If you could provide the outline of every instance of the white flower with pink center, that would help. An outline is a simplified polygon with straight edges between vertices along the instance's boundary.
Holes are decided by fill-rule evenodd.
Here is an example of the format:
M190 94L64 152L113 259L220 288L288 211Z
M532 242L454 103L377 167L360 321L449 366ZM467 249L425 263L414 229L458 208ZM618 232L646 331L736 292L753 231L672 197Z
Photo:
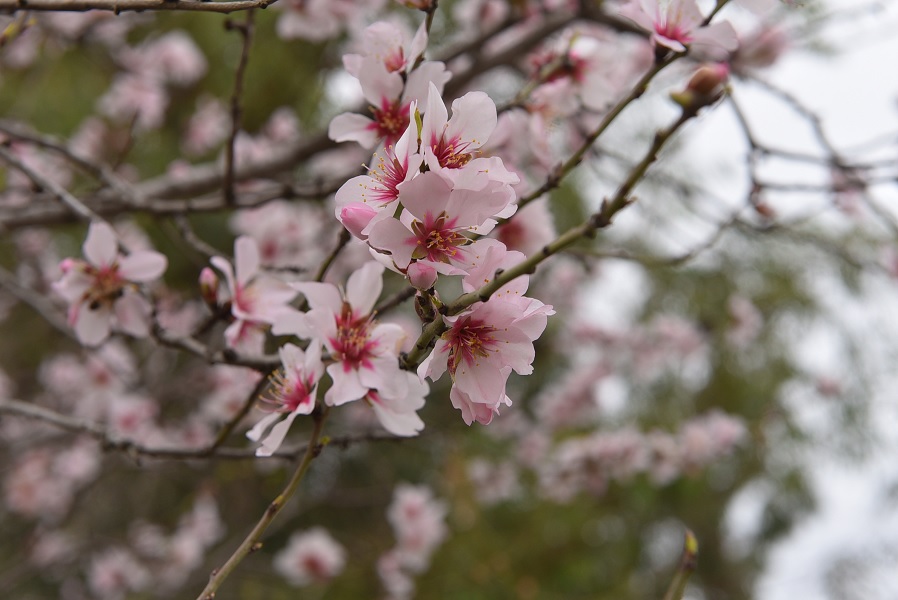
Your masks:
M297 294L283 282L260 272L260 253L256 242L248 236L241 236L235 242L235 260L236 270L224 257L214 257L209 261L225 275L231 299L231 311L235 321L226 329L225 336L229 347L234 347L248 336L256 340L257 346L259 337L257 333L266 324L272 324L283 314L289 310L288 304Z
M363 54L347 54L342 57L345 70L355 77L359 79L364 60L369 57L373 57L381 61L389 72L409 72L414 65L415 60L422 55L427 45L428 37L426 29L423 22L413 37L409 40L408 32L391 22L379 21L367 27L362 34L362 48Z
M261 441L261 445L256 452L256 456L271 456L280 446L293 422L297 416L310 414L314 408L318 382L324 370L319 344L311 344L307 352L292 344L288 343L279 349L283 370L275 375L272 380L271 397L261 399L271 413L258 422L246 435L252 441Z
M419 367L418 375L436 381L448 370L453 380L453 387L450 396L454 406L462 410L464 420L470 425L474 420L487 425L500 405L509 405L510 401L505 392L506 382L512 370L524 376L532 373L532 362L536 356L533 343L545 330L548 315L555 314L551 307L537 300L521 296L507 294L502 297L494 297L484 303L477 303L460 315L443 317L449 328L438 340L432 353Z
M383 149L383 155L375 154L368 174L355 177L347 181L336 193L336 218L356 236L365 239L371 226L378 221L392 216L399 194L398 186L418 174L423 158L417 151L417 126L412 122L394 146L388 146ZM415 113L416 103L411 103L410 112ZM365 215L364 221L359 221L358 215Z
M344 294L338 287L328 283L306 282L291 284L294 288L305 296L311 309L308 313L293 312L280 319L273 330L276 334L293 334L323 345L333 361L326 369L334 383L325 396L325 403L335 406L364 398L374 391L381 397L390 399L405 398L409 393L408 380L399 367L398 357L405 333L398 324L379 324L374 320L372 312L375 303L381 292L384 266L371 261L349 276Z
M358 78L365 98L370 104L371 118L355 113L344 113L335 117L329 124L328 137L337 142L354 141L367 148L374 148L380 141L386 146L394 144L410 125L409 111L413 102L420 100L431 85L439 94L450 77L442 62L424 62L404 78L400 72L390 72L378 57L370 56L360 61Z
M507 193L511 187L488 185L480 190L453 187L446 179L435 173L428 172L400 185L400 200L405 209L399 219L385 219L378 222L371 228L368 241L373 248L390 253L397 268L404 272L413 260L425 261L444 275L463 275L476 264L478 243L471 244L470 233L486 233L495 222L492 217L497 216L509 207L512 196Z
M295 586L302 586L314 583L323 583L339 574L344 568L346 561L346 550L335 541L325 529L317 527L308 531L295 533L290 539L286 548L276 555L274 561L275 570Z
M168 266L165 255L151 251L137 251L125 256L119 253L115 233L108 224L97 222L91 225L82 249L87 260L65 259L60 266L63 276L52 288L70 303L68 318L79 340L85 345L94 346L105 340L113 327L136 337L147 336L151 309L147 300L138 292L136 283L147 283L160 277Z
M721 22L703 27L704 18L695 0L631 0L628 4L621 7L620 14L631 20L644 29L652 33L652 43L677 52L686 52L688 47L699 46L709 49L731 51L736 49L738 43L735 31L728 22Z

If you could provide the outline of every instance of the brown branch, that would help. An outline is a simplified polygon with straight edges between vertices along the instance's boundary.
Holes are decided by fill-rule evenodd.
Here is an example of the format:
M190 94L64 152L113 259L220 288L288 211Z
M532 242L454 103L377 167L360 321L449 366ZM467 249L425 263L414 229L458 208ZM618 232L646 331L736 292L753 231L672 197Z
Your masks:
M65 318L60 314L60 310L51 302L47 296L22 285L12 273L0 267L0 288L5 289L16 298L33 309L49 324L72 340L78 341L74 333Z
M210 2L191 0L0 0L0 13L15 13L20 10L37 11L58 11L81 12L92 10L101 10L110 11L116 14L133 11L185 11L229 13L259 8L264 9L278 0L238 0L215 2Z
M225 563L222 567L213 570L208 583L196 600L213 600L218 589L229 575L242 561L249 554L261 548L261 537L297 490L313 460L322 451L318 441L330 410L326 407L321 411L313 411L314 427L303 458L296 470L281 493L273 500L256 525Z
M230 20L225 21L225 29L237 31L242 37L243 44L235 75L234 87L230 101L231 123L231 128L225 149L225 159L223 183L223 195L225 203L229 206L233 206L235 202L234 185L235 151L236 139L241 129L242 113L241 101L243 93L243 87L252 41L254 26L254 11L250 10L246 15L245 23L237 24Z
M205 448L157 447L146 446L132 440L116 437L100 424L75 418L35 404L13 399L0 398L0 413L31 419L70 433L87 435L98 441L105 451L121 452L134 458L148 458L162 460L209 460L213 459L234 460L278 459L296 460L308 446L308 442L277 451L269 457L257 457L254 448L245 448L223 447L213 445ZM336 437L328 439L326 444L318 443L316 449L319 453L326 446L337 447L343 450L360 443L401 442L412 439L389 434L368 433Z

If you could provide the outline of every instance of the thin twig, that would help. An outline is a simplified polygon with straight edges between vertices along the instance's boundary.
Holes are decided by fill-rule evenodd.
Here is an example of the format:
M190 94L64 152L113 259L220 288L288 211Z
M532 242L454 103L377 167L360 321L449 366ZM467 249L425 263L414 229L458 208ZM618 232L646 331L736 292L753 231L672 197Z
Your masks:
M101 10L110 11L116 14L132 11L185 11L229 13L259 8L264 9L278 0L238 0L215 2L208 2L192 0L29 0L0 0L0 13L15 13L22 10L35 11L58 11L81 12L92 10Z
M273 500L256 525L221 568L213 570L208 583L199 595L197 600L213 600L219 587L244 558L252 552L258 551L262 546L260 540L262 536L285 505L288 500L293 496L304 477L313 459L320 453L321 449L318 442L328 415L329 410L327 406L320 412L313 412L314 427L303 458L296 470L281 493Z
M6 290L19 300L33 309L49 324L72 340L78 341L72 329L57 307L51 302L47 296L22 285L12 273L0 267L0 287Z
M102 218L59 184L45 177L30 167L13 154L8 148L0 145L0 158L16 169L20 171L37 186L51 193L56 199L81 218L88 221L102 221Z
M697 564L698 542L694 534L687 528L685 535L684 546L679 565L674 577L669 586L663 600L681 600L683 596L689 578L696 568Z
M235 75L234 87L230 101L231 123L231 129L225 149L225 161L223 183L223 196L226 204L232 207L235 203L234 184L235 172L235 147L237 137L241 129L242 113L241 103L244 81L253 35L254 11L250 10L246 14L245 24L236 24L230 20L225 21L225 29L230 30L236 30L242 37L242 49Z

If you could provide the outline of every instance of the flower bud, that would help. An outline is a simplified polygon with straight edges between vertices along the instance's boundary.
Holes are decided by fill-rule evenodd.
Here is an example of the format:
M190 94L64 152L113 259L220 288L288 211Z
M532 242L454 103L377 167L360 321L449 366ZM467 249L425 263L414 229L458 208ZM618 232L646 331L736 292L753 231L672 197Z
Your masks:
M77 262L75 259L69 257L64 259L60 262L59 267L60 271L64 274L68 273L76 266Z
M362 203L353 203L343 208L340 212L339 219L346 229L354 236L362 240L366 240L368 236L361 233L378 212L367 205Z
M726 63L705 64L697 69L687 84L684 91L671 93L672 99L686 110L695 111L716 101L722 94L729 75L729 67Z
M210 267L204 267L200 274L199 281L201 296L205 303L209 306L213 308L217 307L218 299L219 279L215 272Z
M437 271L430 265L417 262L413 262L407 269L407 274L409 281L414 288L421 290L427 290L431 288L435 285L437 278Z

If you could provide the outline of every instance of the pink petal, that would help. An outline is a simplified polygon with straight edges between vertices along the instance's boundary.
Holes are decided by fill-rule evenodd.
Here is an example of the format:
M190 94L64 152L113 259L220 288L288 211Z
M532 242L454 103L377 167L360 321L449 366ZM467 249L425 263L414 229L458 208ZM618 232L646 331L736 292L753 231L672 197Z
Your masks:
M362 398L368 393L369 389L361 384L357 372L353 370L345 371L342 363L336 363L331 365L327 368L327 372L330 376L333 382L332 386L325 395L325 400L328 405L337 406Z
M248 236L241 236L235 242L235 255L236 281L242 288L259 272L260 262L260 255L258 246L254 239Z
M362 115L354 113L344 113L332 118L328 130L328 137L336 142L354 141L366 148L373 148L378 144L379 136L374 121Z
M455 100L452 105L452 116L449 122L445 137L450 140L459 139L465 142L470 142L468 150L478 148L486 142L497 125L497 110L494 102L486 93L474 90Z
M115 302L114 309L118 327L121 330L135 337L146 337L149 332L149 318L152 310L148 301L138 294L133 292L126 293Z
M448 121L448 112L441 97L441 93L431 81L428 85L428 93L424 115L422 121L422 129L420 137L422 141L422 145L428 145L441 138Z
M79 340L83 344L87 346L95 346L99 344L109 336L110 330L110 323L112 316L110 309L104 305L92 310L86 305L81 305L80 309L77 314L77 319L75 323L75 332Z
M118 256L118 250L116 236L112 228L107 224L103 222L92 222L89 229L87 237L82 248L84 255L92 265L98 267L107 266L113 263Z
M125 279L135 282L147 282L155 279L161 276L165 271L167 267L167 258L163 255L159 253L150 251L138 251L122 258L119 262L119 272Z
M370 314L382 290L383 284L382 278L385 267L373 261L364 265L349 277L346 288L346 299L353 308L354 313L361 315L366 315Z

